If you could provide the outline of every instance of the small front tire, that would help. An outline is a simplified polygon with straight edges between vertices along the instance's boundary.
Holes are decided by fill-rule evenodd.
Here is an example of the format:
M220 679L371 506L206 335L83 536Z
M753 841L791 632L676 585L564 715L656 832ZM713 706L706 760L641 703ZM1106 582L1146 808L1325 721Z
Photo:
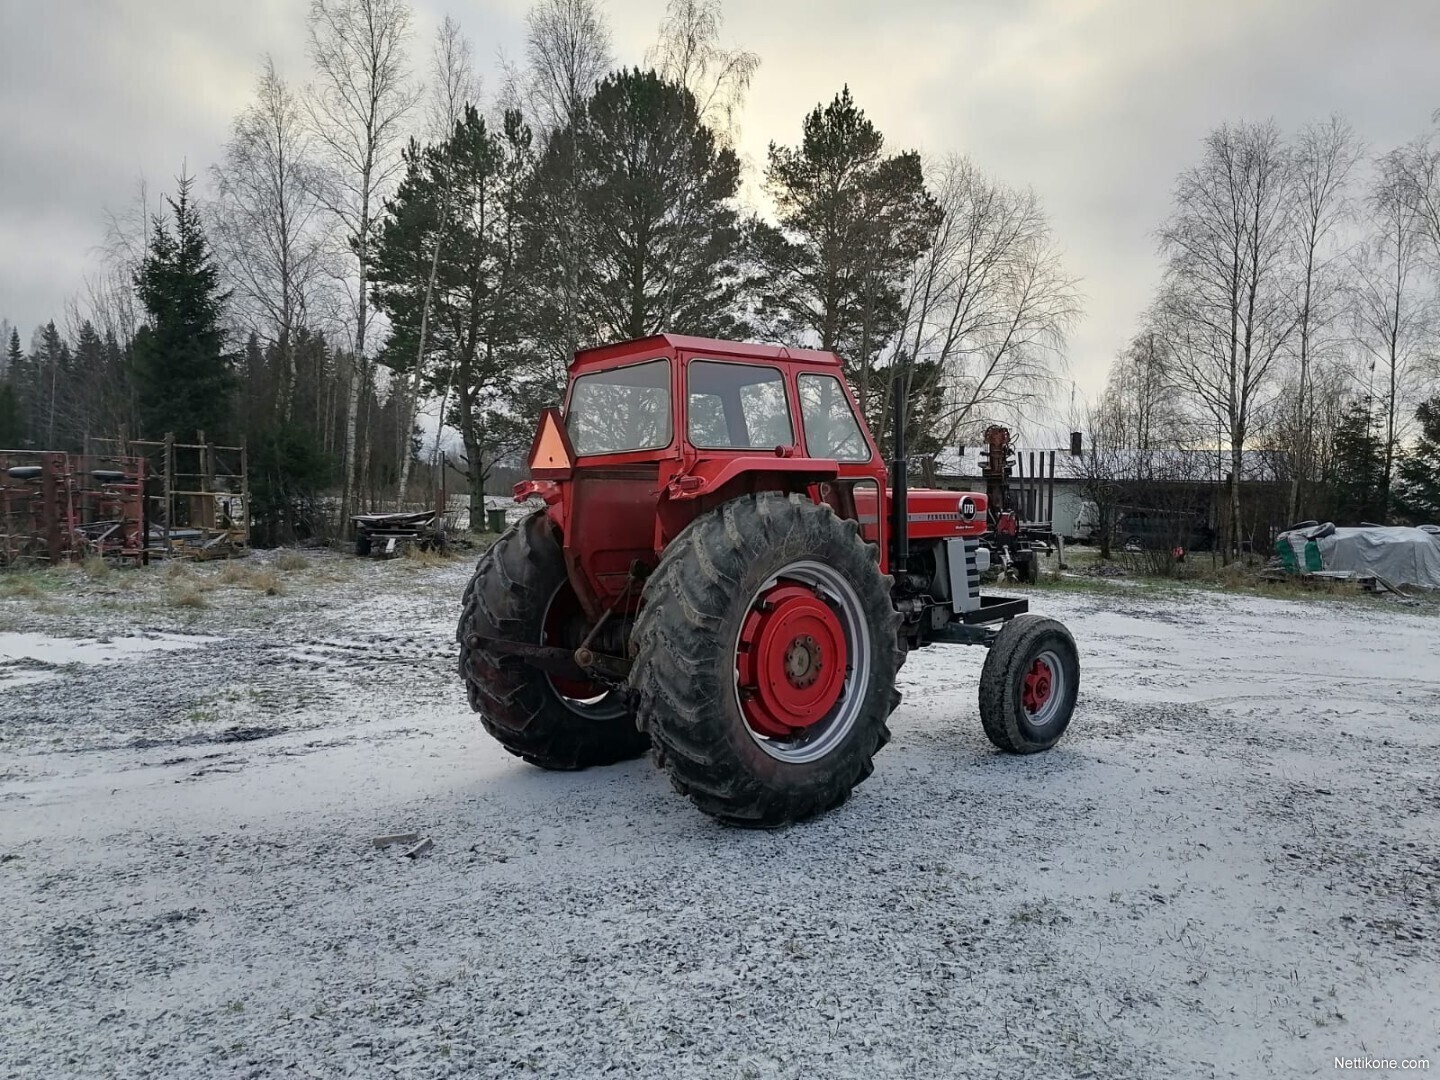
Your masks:
M1071 719L1079 687L1079 658L1073 637L1059 621L1027 613L1007 622L990 647L982 669L979 692L980 716L985 733L994 746L1009 753L1028 754L1049 749L1062 737Z

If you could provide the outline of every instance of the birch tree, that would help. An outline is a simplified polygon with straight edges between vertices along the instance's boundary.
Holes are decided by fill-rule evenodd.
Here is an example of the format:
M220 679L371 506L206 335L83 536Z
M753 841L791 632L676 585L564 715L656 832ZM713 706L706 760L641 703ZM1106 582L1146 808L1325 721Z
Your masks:
M217 193L214 221L215 245L236 312L248 327L263 330L265 343L274 347L280 366L275 383L275 400L270 404L281 423L289 421L295 396L297 335L307 324L321 283L332 268L327 263L314 157L315 139L307 125L301 101L279 75L272 58L266 56L253 103L236 118L222 164L212 170Z
M1349 181L1360 154L1360 144L1352 129L1340 116L1336 115L1301 128L1292 150L1289 234L1297 277L1295 351L1297 363L1293 430L1297 438L1293 451L1289 520L1301 520L1302 483L1314 473L1311 452L1314 442L1315 409L1312 400L1313 366L1328 344L1328 334L1342 306L1341 255L1337 241L1339 229L1347 218Z
M1276 374L1277 359L1292 336L1297 320L1288 273L1287 210L1289 203L1288 155L1274 123L1223 125L1206 137L1201 163L1183 172L1176 183L1174 211L1160 232L1161 248L1169 259L1159 308L1174 351L1173 377L1199 413L1211 419L1230 460L1229 517L1225 547L1228 554L1238 552L1242 465L1253 418Z
M1365 393L1380 411L1383 466L1380 477L1380 504L1388 514L1397 450L1416 398L1416 383L1420 366L1434 342L1435 305L1422 274L1423 220L1418 216L1409 186L1403 150L1388 154L1378 162L1376 182L1367 200L1368 236L1354 259L1352 283L1355 338L1368 360Z
M928 180L939 210L921 257L912 265L904 295L903 317L884 374L902 368L911 372L913 393L931 392L930 381L939 381L945 405L934 415L935 439L942 445L951 445L988 421L1018 422L1048 398L1063 367L1066 330L1082 309L1076 280L1064 272L1045 212L1034 192L1015 190L993 182L966 157L949 156L930 168ZM881 410L881 428L889 409L887 380L885 409Z
M726 147L734 147L739 135L738 117L761 59L756 53L737 48L724 48L719 43L723 12L721 0L669 0L656 44L647 55L647 60L664 79L685 87L694 97L701 120Z
M359 501L357 431L362 390L369 380L367 349L371 315L368 296L373 246L384 197L401 165L402 126L417 97L408 82L405 51L411 32L411 12L404 0L312 0L309 21L309 52L317 76L305 103L316 142L326 151L327 167L318 189L325 204L338 223L354 267L354 365L346 401L343 482L340 506L341 528L348 531L350 514Z

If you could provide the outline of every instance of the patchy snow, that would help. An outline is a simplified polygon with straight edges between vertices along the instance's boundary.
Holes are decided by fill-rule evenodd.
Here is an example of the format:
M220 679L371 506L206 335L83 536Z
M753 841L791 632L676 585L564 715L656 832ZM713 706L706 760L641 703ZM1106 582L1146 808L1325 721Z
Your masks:
M50 681L0 691L0 910L7 913L0 977L0 1074L26 1077L407 1076L690 1077L1306 1077L1330 1072L1334 1056L1436 1057L1440 990L1440 619L1376 603L1298 603L1196 592L1162 599L1137 590L1034 593L1035 608L1065 620L1079 641L1085 673L1076 724L1055 751L1022 759L995 753L981 734L974 701L981 651L932 648L908 659L892 741L850 803L817 822L765 835L727 830L696 813L646 761L576 774L542 773L501 752L469 713L453 669L453 621L466 567L416 571L403 560L357 566L355 577L262 600L264 618L208 612L192 630L213 639L164 655L60 668ZM434 851L414 861L369 839L409 830L434 839Z
M121 637L89 638L59 637L38 633L0 632L0 693L8 686L37 682L56 676L59 668L68 664L93 665L110 663L154 651L169 651L194 647L219 640L206 636L153 633Z

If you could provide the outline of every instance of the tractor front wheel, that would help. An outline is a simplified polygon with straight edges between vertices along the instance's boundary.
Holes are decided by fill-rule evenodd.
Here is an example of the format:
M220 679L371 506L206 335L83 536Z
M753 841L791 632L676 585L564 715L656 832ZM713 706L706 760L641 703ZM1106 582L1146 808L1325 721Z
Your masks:
M1069 724L1077 697L1079 681L1079 657L1073 637L1059 621L1026 613L1007 622L991 645L983 665L979 691L979 707L984 732L995 746L1010 753L1025 754L1047 750L1059 740Z
M517 657L486 645L487 640L573 647L574 627L581 617L554 528L543 510L520 521L483 553L464 595L464 606L457 633L461 648L459 665L472 708L479 713L484 728L511 753L546 769L571 770L609 764L642 756L650 742L637 728L621 690L546 674Z
M659 764L668 770L674 786L708 814L734 825L768 828L811 817L840 804L872 771L872 757L889 739L886 721L900 701L893 682L901 657L888 581L878 570L876 549L859 538L856 524L799 495L766 493L740 497L697 518L669 545L646 587L632 642L631 686L638 698L637 721L651 736Z

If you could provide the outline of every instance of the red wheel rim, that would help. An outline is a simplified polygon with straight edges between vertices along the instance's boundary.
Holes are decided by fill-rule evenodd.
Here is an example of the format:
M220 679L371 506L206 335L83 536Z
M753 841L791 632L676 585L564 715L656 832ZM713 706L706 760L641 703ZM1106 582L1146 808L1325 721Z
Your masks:
M812 587L781 581L763 593L747 615L740 632L737 659L737 682L742 712L752 731L768 739L792 739L825 718L835 706L844 688L849 657L844 628L837 612Z
M1054 692L1055 674L1049 662L1044 658L1036 658L1022 678L1021 687L1021 703L1027 714L1034 715L1041 713L1049 702Z

